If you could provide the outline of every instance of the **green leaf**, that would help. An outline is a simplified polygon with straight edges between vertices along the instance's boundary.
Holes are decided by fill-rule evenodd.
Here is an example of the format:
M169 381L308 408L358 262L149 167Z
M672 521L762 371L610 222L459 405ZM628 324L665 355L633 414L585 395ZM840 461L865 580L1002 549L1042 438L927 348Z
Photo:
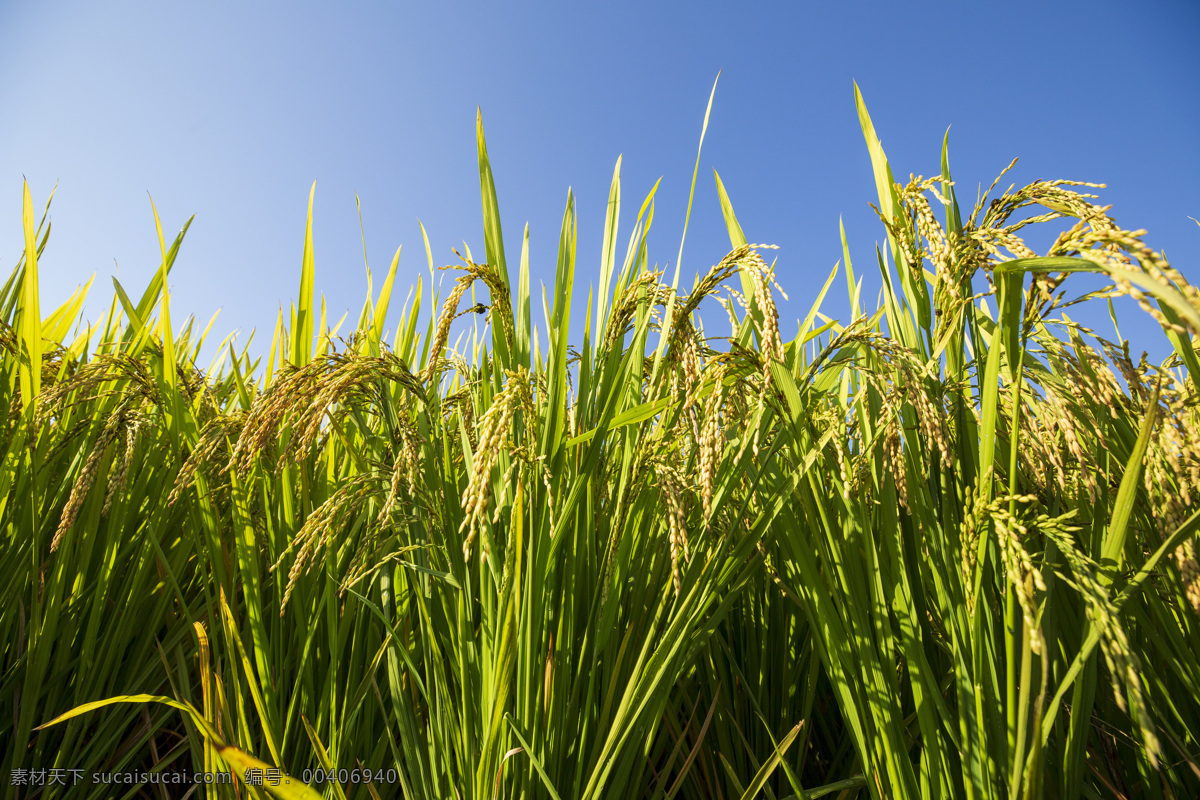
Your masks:
M741 800L753 800L762 790L770 776L779 765L784 755L801 730L803 721L792 728L764 763L741 796Z
M1143 418L1135 445L1127 463L1114 504L1110 523L1106 532L1101 553L1101 564L1109 568L1110 582L1112 573L1121 567L1128 531L1128 525L1141 481L1142 468L1159 411L1160 383L1147 404L1147 411Z
M496 190L485 141L481 109L477 109L476 129L478 158L487 263L496 267L504 283L509 286Z
M23 207L22 216L25 245L25 258L21 297L20 334L24 355L20 371L22 395L26 409L31 413L35 406L35 399L41 390L41 372L43 345L42 340L42 324L39 297L39 279L37 261L37 242L30 191L26 181L23 190Z
M312 226L316 181L314 181L310 190L306 220L304 244L302 256L301 276L294 328L292 332L292 343L291 362L298 367L303 367L311 361L313 355L315 306L314 289L315 272L313 248Z
M262 789L282 800L320 800L320 794L297 780L293 784L293 778L289 777L283 779L278 787L268 780L263 782ZM218 750L220 757L229 764L243 782L247 771L253 769L265 772L272 769L271 766L234 747L227 746Z

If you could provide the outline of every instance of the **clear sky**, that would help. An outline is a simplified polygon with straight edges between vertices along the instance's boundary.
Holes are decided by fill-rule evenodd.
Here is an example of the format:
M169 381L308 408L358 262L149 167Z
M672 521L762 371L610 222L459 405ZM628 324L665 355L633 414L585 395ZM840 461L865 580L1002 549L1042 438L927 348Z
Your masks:
M1101 197L1125 227L1149 229L1148 241L1196 284L1200 279L1200 182L1200 3L1179 0L972 3L572 3L40 2L0 2L0 271L7 275L20 253L21 180L27 176L38 208L57 182L51 242L41 264L43 310L47 313L91 274L97 277L87 314L98 319L112 298L111 275L139 294L158 264L149 191L170 237L191 214L197 215L172 275L174 320L194 312L202 324L220 307L214 334L259 328L258 343L269 338L277 310L296 298L308 188L315 178L316 283L334 318L358 314L366 289L355 193L361 198L368 257L377 277L403 243L395 312L426 262L417 219L427 226L437 265L452 263L461 241L483 254L473 117L482 108L511 263L518 258L522 226L529 221L534 276L550 282L567 187L574 187L579 217L578 299L596 279L608 186L616 159L623 153L623 241L644 195L661 175L650 260L674 267L704 109L714 77L721 72L683 262L686 284L729 250L711 171L719 170L750 240L779 244L779 280L792 299L782 307L786 337L841 254L837 220L843 216L857 270L868 275L869 303L878 287L873 250L884 231L867 204L876 198L871 168L854 108L852 81L858 81L897 177L937 172L942 133L950 127L951 167L964 205L1014 157L1022 157L1011 181L1061 177L1107 183ZM1165 355L1165 337L1133 324L1134 308L1122 331L1138 348ZM829 309L845 310L843 283ZM1103 313L1090 321L1112 334Z

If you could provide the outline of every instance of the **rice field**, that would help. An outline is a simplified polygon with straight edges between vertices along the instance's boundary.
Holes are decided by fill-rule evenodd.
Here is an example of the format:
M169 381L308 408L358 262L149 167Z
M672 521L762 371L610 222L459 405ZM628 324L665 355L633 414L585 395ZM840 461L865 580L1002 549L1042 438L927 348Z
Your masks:
M188 225L170 240L157 220L162 266L147 288L119 285L98 323L82 316L88 285L48 316L39 303L38 257L51 231L25 188L23 258L0 291L0 520L0 749L6 798L645 798L946 798L1192 798L1200 796L1200 363L1200 292L1143 238L1110 217L1099 186L1055 179L1001 190L1003 175L972 206L960 205L945 143L932 176L896 182L861 96L856 96L886 242L870 267L884 287L873 303L846 251L802 321L783 323L775 306L788 254L747 240L717 177L730 246L703 275L653 269L654 194L638 200L634 227L621 231L620 161L612 178L600 262L577 258L574 201L564 209L553 289L539 300L530 282L528 234L505 247L481 119L477 133L485 249L442 268L424 241L433 282L397 287L398 253L351 327L331 325L315 296L311 196L297 299L261 356L171 317L170 276ZM1126 295L1159 324L1174 350L1163 364L1138 356L1144 346L1073 322L1075 303L1107 305ZM848 291L851 315L838 321L820 312L828 293ZM162 775L232 773L230 784L168 784ZM1058 238L1040 255L1025 242L1045 230ZM1104 289L1083 291L1077 272L1102 277ZM92 777L134 773L120 787Z

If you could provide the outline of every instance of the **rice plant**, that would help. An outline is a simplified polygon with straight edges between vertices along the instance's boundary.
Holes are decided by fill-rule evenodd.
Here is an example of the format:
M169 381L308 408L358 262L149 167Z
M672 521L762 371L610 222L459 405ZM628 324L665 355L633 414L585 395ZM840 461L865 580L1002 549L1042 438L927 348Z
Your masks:
M261 358L227 338L206 370L196 364L211 331L171 323L169 277L188 225L168 244L155 211L162 266L140 296L120 286L98 324L82 318L90 283L47 317L40 311L38 261L51 227L24 190L24 256L0 293L2 360L0 724L6 797L571 798L994 798L1197 797L1200 786L1200 569L1197 565L1200 293L1135 231L1120 228L1085 183L1046 180L996 193L1000 178L963 216L944 141L939 172L898 184L856 89L887 245L876 252L883 291L872 308L846 252L789 341L778 320L775 248L748 242L717 176L731 250L695 278L652 268L653 190L622 233L620 160L612 178L601 254L585 304L576 288L576 216L567 195L552 293L533 311L527 226L511 278L481 120L477 129L485 251L444 267L448 292L419 280L388 330L400 251L344 336L316 300L310 199L298 297ZM1072 320L1068 308L1130 295L1160 324L1175 351L1160 365ZM820 307L841 272L850 293L850 319L830 320ZM229 784L167 785L161 775L230 772ZM1106 277L1107 289L1069 295L1077 271ZM1025 227L1059 231L1043 255L1026 245ZM93 775L135 773L119 789ZM571 342L572 314L583 310L582 339Z

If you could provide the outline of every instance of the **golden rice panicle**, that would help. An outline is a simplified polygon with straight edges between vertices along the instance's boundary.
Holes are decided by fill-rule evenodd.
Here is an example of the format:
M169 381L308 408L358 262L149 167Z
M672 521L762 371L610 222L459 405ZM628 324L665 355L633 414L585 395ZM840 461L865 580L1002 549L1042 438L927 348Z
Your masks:
M248 472L255 460L273 453L286 419L298 409L305 407L318 390L320 374L313 368L297 368L290 364L284 364L271 387L267 392L255 399L232 451L226 470L236 470L242 474Z
M1072 534L1073 529L1065 523L1065 516L1054 519L1039 516L1037 523L1040 531L1056 544L1070 567L1071 576L1066 578L1079 592L1085 603L1086 617L1100 634L1101 651L1109 674L1115 702L1121 711L1130 713L1139 726L1148 759L1156 767L1161 750L1146 701L1141 679L1141 661L1132 649L1120 621L1119 614L1107 587L1098 580L1099 566L1078 550Z
M931 391L926 382L934 380L930 377L931 368L922 362L918 354L892 340L877 335L860 337L863 342L887 361L889 374L877 376L868 372L868 378L885 401L883 412L889 416L889 426L885 434L885 451L889 453L888 461L894 474L904 466L901 455L903 402L912 408L923 445L921 452L937 451L943 465L953 464L952 443L947 423L948 411L940 405L944 403L943 391ZM915 460L925 466L923 456L918 456ZM906 502L908 493L904 489L904 497ZM898 491L901 479L897 477Z
M333 353L312 362L303 369L313 373L313 391L292 407L294 434L284 455L295 458L308 456L325 432L324 422L352 404L351 400L377 401L383 385L398 384L405 390L400 396L405 402L413 397L424 403L424 392L416 376L412 375L403 361L391 353L371 357L349 349L342 353Z
M1195 392L1190 382L1183 381L1170 369L1160 373L1167 385L1161 390L1162 422L1155 429L1147 455L1143 483L1151 500L1149 506L1160 536L1165 539L1179 529L1194 511L1194 504L1200 496L1200 438L1195 435L1197 414ZM1178 571L1187 601L1194 612L1200 615L1200 567L1197 563L1195 539L1191 538L1180 544L1172 554L1172 560Z
M746 244L733 249L716 265L712 266L702 279L697 284L695 289L688 296L677 312L681 318L691 317L692 312L696 311L703 299L715 293L717 289L721 287L725 281L738 271L741 263L751 251L752 247L770 247L763 245L752 245Z
M753 422L755 428L752 441L753 455L758 458L762 428L757 422L763 416L767 397L773 384L771 376L771 363L784 361L785 354L779 329L778 312L771 289L776 284L773 275L773 269L767 265L755 248L772 246L764 245L748 245L748 251L740 261L741 269L748 275L753 291L753 303L760 311L762 318L759 329L760 339L760 350L758 354L761 364L760 385ZM729 291L745 307L747 302L733 290Z
M753 247L767 247L763 245L754 245L741 260L742 269L749 274L754 292L754 299L762 313L762 350L768 358L764 358L765 375L769 375L769 360L784 361L784 351L779 329L779 318L778 311L770 286L776 286L773 275L773 269L767 265L760 254Z
M1178 569L1188 602L1194 613L1200 616L1200 565L1197 561L1194 539L1188 539L1175 550L1172 557Z
M1194 510L1193 503L1200 495L1200 483L1197 479L1197 473L1200 469L1200 444L1191 430L1174 412L1173 403L1168 401L1162 423L1156 427L1154 438L1147 455L1144 485L1153 502L1150 510L1157 523L1160 535L1165 538L1173 533Z
M961 568L964 585L972 585L977 562L979 539L986 519L988 504L983 501L982 494L969 485L965 490L963 501L964 514L959 533L961 548ZM978 486L987 486L992 478L992 469L989 465L984 471ZM973 594L967 594L968 599L972 598Z
M973 230L971 234L984 250L1000 261L1010 260L999 251L1002 247L1013 258L1032 258L1036 254L1016 232L1023 225L1017 224L1012 226L983 227Z
M906 351L904 356L900 361L900 372L904 380L904 398L915 408L919 431L926 443L933 442L944 466L953 463L951 440L946 420L948 415L944 408L935 406L924 384L926 377L924 365L920 364L914 352ZM941 397L940 391L934 397Z
M639 304L644 301L653 305L670 289L662 286L659 280L660 273L653 271L646 271L634 278L622 293L610 312L603 338L604 347L609 350L622 337L633 320Z
M452 251L466 265L458 268L468 273L469 278L483 281L489 291L491 303L490 307L479 304L463 313L474 311L481 313L487 311L490 317L498 317L497 325L505 339L509 348L513 348L515 335L515 322L511 295L508 285L494 265L474 262L470 257L470 252L468 248L468 254L465 258L456 250Z
M927 258L935 265L935 275L944 277L949 274L951 263L951 251L950 244L941 223L937 220L926 195L927 192L933 194L938 201L945 204L947 200L937 191L937 185L941 183L941 177L927 179L917 177L911 179L909 185L900 189L901 202L906 205L915 219L917 231L924 243L920 253L923 258ZM916 242L917 247L921 247L920 242Z
M902 251L908 254L907 260L915 276L921 277L922 265L926 258L934 264L935 284L935 296L939 293L945 293L950 304L956 303L961 293L959 288L960 278L953 273L953 247L940 222L936 219L926 194L931 193L939 202L946 203L945 199L935 187L943 181L939 178L910 177L910 183L906 186L896 185L900 202L905 210L904 221L896 224L887 223L888 229L893 232Z
M129 469L132 463L141 427L145 424L144 420L139 419L131 422L119 434L118 441L123 440L124 446L120 451L115 471L110 474L106 495L101 514L107 516L117 495L125 489L127 485Z
M666 516L675 596L681 593L681 582L680 559L690 562L690 552L687 534L686 513L684 509L685 498L682 478L676 470L660 459L656 464L660 495L667 512Z
M182 494L195 483L197 474L202 467L210 467L218 463L217 452L228 449L228 442L231 438L236 440L247 419L247 413L239 411L218 414L210 419L201 430L196 444L177 473L175 482L167 501L168 506L174 505ZM223 462L227 464L230 458L226 457Z
M884 464L886 469L892 476L895 484L900 505L906 511L911 512L908 495L908 483L901 438L898 414L894 412L889 415L883 438ZM844 498L849 501L850 491L850 482L839 450L839 467L844 477Z
M1085 448L1075 421L1081 418L1076 412L1079 407L1074 401L1061 397L1057 390L1048 385L1042 388L1045 400L1041 407L1047 429L1052 433L1054 445L1065 452L1065 457L1056 457L1056 463L1063 465L1060 472L1069 487L1081 483L1087 494L1089 503L1094 505L1099 495L1099 484L1096 479L1100 471L1090 448Z
M470 477L461 499L464 516L458 532L466 532L463 547L464 559L470 560L471 547L478 530L486 518L487 506L490 495L491 473L508 438L512 418L519 407L532 405L528 398L530 376L527 371L509 372L503 390L494 397L491 405L480 420L478 428L479 441L475 453Z
M1145 230L1128 231L1119 227L1107 214L1110 208L1086 204L1079 198L1086 197L1064 190L1056 190L1059 195L1043 202L1052 208L1057 204L1069 206L1071 215L1080 217L1080 222L1061 234L1049 251L1049 255L1078 255L1101 265L1139 271L1164 287L1177 289L1193 307L1200 309L1200 289L1190 284L1180 272L1172 267L1161 253L1157 253L1142 241ZM1137 301L1142 310L1154 318L1163 328L1182 334L1199 335L1200 331L1189 331L1185 319L1178 324L1168 320L1156 306L1150 304L1145 291L1127 280L1118 278L1113 296L1128 295ZM1060 185L1072 182L1055 182Z
M56 551L65 535L74 524L83 506L88 493L96 479L100 464L110 445L117 440L122 426L123 409L111 415L98 436L90 453L75 481L63 510L59 525L51 542L51 552Z
M684 415L689 414L698 402L702 379L703 362L699 352L698 335L689 320L681 333L681 345L680 359L683 377L683 402L682 409Z
M345 480L330 497L310 514L290 544L279 557L271 569L277 569L291 551L296 550L295 559L289 571L288 580L280 609L280 617L284 615L294 589L315 553L324 547L334 534L339 532L361 509L371 497L379 494L378 478L374 473L368 472L355 475Z
M429 360L421 376L421 381L428 384L436 374L448 339L451 326L456 317L458 305L463 296L474 280L473 276L468 275L457 278L453 289L444 303L436 324L435 331L429 350Z
M901 507L911 513L909 476L906 461L906 450L904 441L903 414L901 403L898 398L892 397L885 401L883 412L888 419L882 433L883 439L883 465L887 473L892 476ZM850 487L848 483L845 491L849 498ZM918 464L921 456L914 454Z
M304 407L298 409L294 426L296 433L289 444L289 451L305 457L310 454L322 435L323 423L337 403L353 392L361 390L364 383L373 379L378 373L381 359L359 356L351 352L327 356L323 363L317 359L305 368L320 372L319 380L314 381L316 390Z
M728 367L727 362L721 361L713 373L714 387L705 406L699 444L699 475L701 492L703 523L706 532L711 529L712 503L717 467L724 453L725 435L721 422L726 388L725 383Z
M377 519L378 524L385 526L400 498L400 493L405 483L414 494L419 481L420 465L417 442L418 434L409 424L403 423L400 430L401 443L390 473L388 492Z
M1036 620L1037 599L1033 590L1045 592L1046 586L1040 571L1034 566L1032 558L1023 543L1029 532L1027 526L1016 516L1010 514L1006 507L1012 500L1020 504L1030 504L1038 501L1035 495L998 498L991 505L991 520L996 531L1002 560L1009 583L1021 608L1025 630L1029 632L1031 650L1036 654L1040 654L1045 646L1044 636Z
M555 508L556 500L553 485L553 477L548 466L546 464L546 458L543 456L535 461L541 466L541 475L543 486L546 492L546 501L549 525L551 530L555 530L556 526Z

